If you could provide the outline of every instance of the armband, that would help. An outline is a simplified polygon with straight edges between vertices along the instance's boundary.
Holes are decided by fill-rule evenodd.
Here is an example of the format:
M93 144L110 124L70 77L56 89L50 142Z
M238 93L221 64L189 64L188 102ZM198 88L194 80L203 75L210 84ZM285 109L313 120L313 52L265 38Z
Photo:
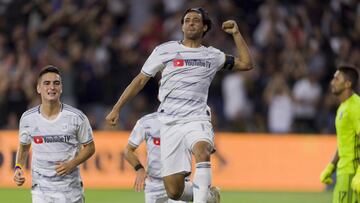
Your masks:
M234 56L230 55L225 55L225 60L223 68L225 70L232 70L234 66L235 62L235 60Z

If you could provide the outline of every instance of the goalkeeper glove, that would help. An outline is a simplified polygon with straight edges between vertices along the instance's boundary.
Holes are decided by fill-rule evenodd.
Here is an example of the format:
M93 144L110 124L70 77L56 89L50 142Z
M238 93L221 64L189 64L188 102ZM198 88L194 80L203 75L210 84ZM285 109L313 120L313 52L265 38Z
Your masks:
M333 181L331 176L334 171L335 167L336 166L332 163L331 163L326 166L326 167L322 172L320 176L320 181L325 184L332 184ZM359 174L359 184L360 182L360 172ZM359 185L360 187L360 184Z
M358 167L354 177L353 177L351 185L352 189L357 192L360 192L360 167Z

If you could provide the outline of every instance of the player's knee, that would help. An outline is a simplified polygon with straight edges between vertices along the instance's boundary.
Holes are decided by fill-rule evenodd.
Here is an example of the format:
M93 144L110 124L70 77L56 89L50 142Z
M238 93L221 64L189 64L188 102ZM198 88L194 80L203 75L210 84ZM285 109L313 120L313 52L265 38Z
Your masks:
M210 157L212 149L212 146L208 143L206 142L196 143L193 149L193 153L197 163L198 162L210 161Z
M210 161L210 153L209 153L206 151L204 151L204 152L196 154L194 154L196 162L198 163L199 162L203 162Z
M175 200L179 200L179 199L181 196L183 191L182 191L177 187L168 187L166 191L167 193L167 195L170 199Z

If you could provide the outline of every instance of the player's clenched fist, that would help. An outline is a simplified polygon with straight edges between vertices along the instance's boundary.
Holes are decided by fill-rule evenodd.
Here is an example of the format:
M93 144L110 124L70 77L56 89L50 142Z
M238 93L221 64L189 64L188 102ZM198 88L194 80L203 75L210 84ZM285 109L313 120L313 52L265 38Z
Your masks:
M329 163L331 164L328 164L321 174L320 177L320 181L325 184L332 184L333 181L331 177L333 172L334 172L335 166L333 163Z
M235 34L239 32L238 26L236 22L233 20L228 20L224 22L223 21L222 28L226 33L231 34Z
M113 109L106 117L106 119L105 117L107 123L114 126L114 124L115 126L119 118L119 112Z
M23 185L25 181L25 177L23 175L22 169L18 168L15 170L14 177L13 179L17 186L21 186Z

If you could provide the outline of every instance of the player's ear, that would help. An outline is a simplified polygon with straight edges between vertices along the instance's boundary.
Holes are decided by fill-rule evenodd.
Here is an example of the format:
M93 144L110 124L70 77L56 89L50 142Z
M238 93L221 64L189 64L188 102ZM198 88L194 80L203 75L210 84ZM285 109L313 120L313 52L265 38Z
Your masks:
M206 32L208 30L208 26L206 25L204 25L203 30L203 32Z
M351 81L346 80L345 83L345 87L347 88L351 88L352 86L352 85Z
M41 93L40 89L40 85L41 84L37 83L37 93L40 94Z

